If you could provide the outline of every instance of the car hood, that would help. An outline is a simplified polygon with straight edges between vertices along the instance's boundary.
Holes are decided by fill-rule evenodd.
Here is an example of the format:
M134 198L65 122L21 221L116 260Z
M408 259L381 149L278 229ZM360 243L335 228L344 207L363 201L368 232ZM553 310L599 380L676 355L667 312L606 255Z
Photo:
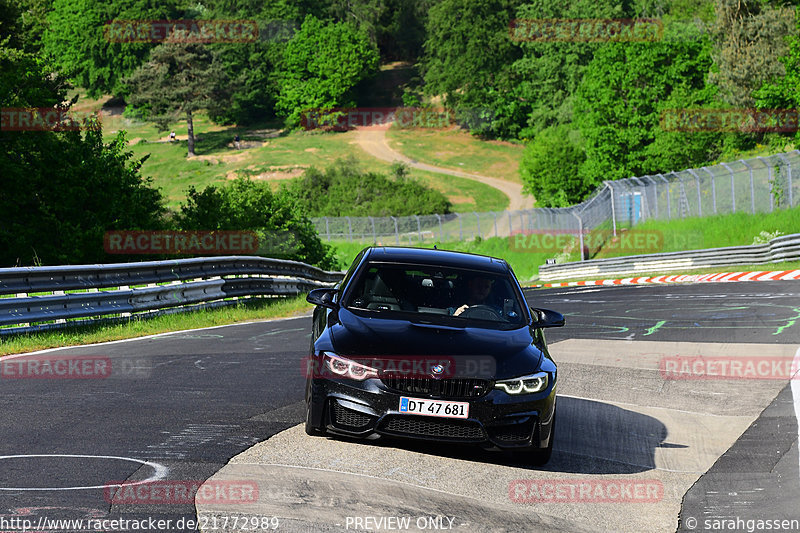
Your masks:
M506 331L471 327L461 328L397 319L361 317L345 309L339 309L337 324L333 324L330 331L334 349L338 355L365 358L400 357L450 357L460 360L466 359L485 361L491 358L491 376L481 371L481 377L501 379L523 375L537 370L542 357L541 351L534 345L530 329L526 327ZM483 369L489 368L482 364Z

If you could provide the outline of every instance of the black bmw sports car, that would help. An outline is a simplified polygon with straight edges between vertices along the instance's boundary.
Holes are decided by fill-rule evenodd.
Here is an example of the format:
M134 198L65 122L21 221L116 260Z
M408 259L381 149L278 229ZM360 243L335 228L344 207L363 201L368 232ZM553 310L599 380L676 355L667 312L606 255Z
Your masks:
M554 439L557 369L548 352L542 328L565 325L563 316L555 311L529 308L512 270L503 259L449 251L394 247L369 247L360 252L337 288L311 290L307 299L318 306L314 309L311 353L305 363L307 376L306 399L306 432L311 435L344 435L355 437L389 436L448 442L474 443L491 449L507 449L524 455L534 465L549 461Z

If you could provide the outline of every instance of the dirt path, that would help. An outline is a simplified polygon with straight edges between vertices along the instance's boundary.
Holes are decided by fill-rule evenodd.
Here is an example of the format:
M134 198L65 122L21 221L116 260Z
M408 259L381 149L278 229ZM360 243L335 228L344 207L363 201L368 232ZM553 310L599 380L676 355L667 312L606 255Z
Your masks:
M392 149L387 143L386 134L387 125L360 127L356 129L356 142L363 150L374 157L389 162L400 161L413 168L438 173L446 174L478 181L501 191L509 198L509 205L508 209L513 210L528 209L533 207L533 198L522 196L522 185L504 180L435 166L415 161Z

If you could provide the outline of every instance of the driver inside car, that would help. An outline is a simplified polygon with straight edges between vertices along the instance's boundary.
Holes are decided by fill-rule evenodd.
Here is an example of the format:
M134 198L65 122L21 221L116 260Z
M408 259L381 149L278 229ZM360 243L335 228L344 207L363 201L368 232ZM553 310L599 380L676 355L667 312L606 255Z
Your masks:
M450 308L452 316L458 316L470 307L477 305L489 305L489 296L491 293L494 282L494 280L489 278L478 276L470 278L467 282L467 303L461 306L456 309ZM500 308L496 311L500 314Z

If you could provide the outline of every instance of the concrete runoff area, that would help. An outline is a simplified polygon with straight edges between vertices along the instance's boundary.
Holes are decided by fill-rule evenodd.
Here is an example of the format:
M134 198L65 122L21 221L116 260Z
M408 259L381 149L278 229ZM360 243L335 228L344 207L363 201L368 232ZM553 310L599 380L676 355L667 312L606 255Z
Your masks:
M242 505L197 505L198 517L219 516L229 513L279 517L287 531L389 531L390 517L409 518L407 530L433 530L437 526L458 531L676 531L684 495L729 450L787 385L787 379L667 375L665 361L678 356L744 362L760 359L791 363L798 352L797 345L699 343L573 339L551 344L550 350L559 365L557 432L552 460L544 467L531 467L504 453L485 451L472 447L383 439L360 441L306 436L301 424L277 434L235 457L209 480L254 479L260 488L258 503ZM301 402L286 408L303 412Z

